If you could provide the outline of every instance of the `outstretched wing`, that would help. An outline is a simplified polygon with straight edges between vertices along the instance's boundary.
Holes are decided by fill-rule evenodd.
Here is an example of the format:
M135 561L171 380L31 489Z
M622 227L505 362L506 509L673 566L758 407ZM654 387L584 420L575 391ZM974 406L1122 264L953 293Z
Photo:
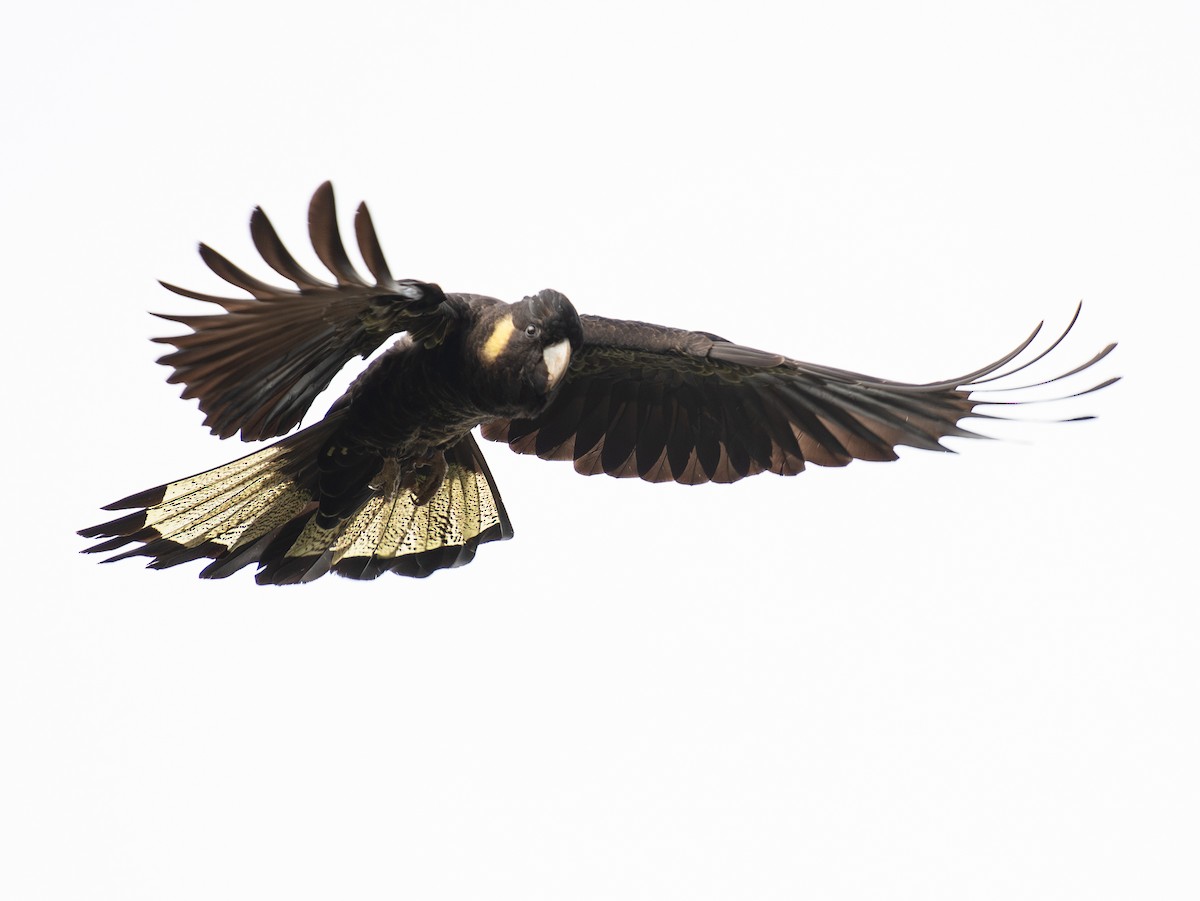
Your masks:
M499 420L484 425L484 438L508 443L514 451L554 460L573 460L577 472L685 483L732 482L767 470L785 476L801 472L807 463L842 467L852 459L893 460L899 445L946 451L939 439L949 436L979 437L957 425L964 417L995 418L975 410L980 404L999 403L975 397L984 386L1028 367L1059 345L1079 316L1078 308L1069 326L1050 347L1029 360L1001 373L1031 345L1042 325L1012 351L990 365L957 378L926 384L906 384L806 363L731 343L710 334L582 315L585 342L574 358L559 395L543 413L533 419ZM1111 344L1086 363L1041 384L1053 382L1087 369L1116 347ZM1100 389L1118 380L1114 377L1073 396Z
M183 398L197 398L212 432L224 438L240 431L243 441L279 436L294 427L337 372L353 357L369 355L394 333L408 331L415 340L431 344L441 341L464 313L470 300L460 295L445 295L437 285L411 280L397 280L390 274L365 203L358 207L354 226L361 254L375 281L364 280L350 261L338 230L332 185L327 181L316 190L309 207L309 233L317 256L336 279L332 284L309 273L287 251L261 207L254 210L249 225L256 249L272 269L295 284L295 289L272 286L250 275L204 244L199 245L202 259L223 280L250 293L251 299L224 298L163 284L177 294L222 306L224 313L200 316L155 314L193 329L187 335L153 339L178 348L158 361L175 368L168 382L185 384Z

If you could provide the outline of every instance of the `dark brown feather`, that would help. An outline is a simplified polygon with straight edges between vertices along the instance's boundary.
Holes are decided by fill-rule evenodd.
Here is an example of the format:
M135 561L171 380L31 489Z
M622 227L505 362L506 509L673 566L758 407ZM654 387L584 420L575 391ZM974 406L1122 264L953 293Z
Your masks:
M357 209L354 224L360 252L368 269L381 287L392 289L399 287L390 271L381 247L366 203L361 203Z
M311 242L319 260L336 276L339 286L350 286L373 287L357 273L348 256L341 238L336 216L332 184L327 181L318 188L310 202L309 215L309 226Z
M334 287L332 284L315 277L300 265L286 248L267 216L261 207L256 207L251 214L250 229L253 243L265 262L280 275L295 283L299 289L317 290Z
M585 345L577 355L558 398L535 419L493 423L483 434L489 439L507 441L514 450L558 459L569 449L578 472L690 483L734 481L764 471L793 476L807 463L841 467L853 459L884 461L897 459L895 448L902 445L946 452L943 437L979 437L957 424L965 418L992 418L976 407L1024 401L987 401L977 392L1003 390L984 386L1020 372L1059 346L1078 318L1078 310L1068 326L1045 350L1010 368L1039 335L1040 325L1025 341L993 363L958 378L923 384L908 384L806 363L731 343L710 334L583 315ZM1108 354L1110 345L1086 362L1040 384L1048 384L1086 370ZM1117 379L1108 379L1073 396L1101 389Z
M317 256L336 277L336 285L318 278L303 268L287 250L261 208L251 216L251 233L256 248L271 268L297 285L296 289L275 287L245 272L203 244L199 253L212 271L227 282L249 293L253 299L225 298L163 284L177 294L223 306L224 314L195 316L158 314L193 329L190 334L154 339L177 349L159 360L175 369L168 381L185 384L184 398L197 398L211 430L222 438L239 433L244 441L280 436L298 424L316 397L350 358L369 355L395 333L406 331L425 344L440 343L461 319L470 300L446 295L435 285L413 281L396 282L390 275L366 208L361 208L355 224L358 242L377 281L373 286L356 271L350 261L338 229L332 188L327 182L318 189L309 207L310 237Z

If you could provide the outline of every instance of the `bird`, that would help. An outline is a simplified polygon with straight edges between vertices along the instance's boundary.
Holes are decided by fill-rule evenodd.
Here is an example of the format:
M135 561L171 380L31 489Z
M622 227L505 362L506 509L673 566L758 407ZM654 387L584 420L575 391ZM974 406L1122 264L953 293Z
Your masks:
M520 454L573 463L578 473L684 484L731 483L760 473L796 476L809 464L837 468L853 460L894 461L898 445L948 452L942 438L983 437L959 425L966 419L1003 418L978 408L1022 402L988 400L982 393L1057 349L1079 318L1081 306L1059 337L1037 355L1029 350L1043 325L998 360L958 377L918 385L877 378L748 347L705 332L583 314L558 290L545 289L512 303L481 294L447 293L436 283L393 277L365 202L357 208L353 229L369 280L352 263L340 233L332 184L326 181L313 193L308 212L310 244L333 281L310 274L286 248L260 206L250 216L251 241L267 265L294 287L278 287L249 274L203 243L199 256L218 277L248 295L231 299L161 283L168 291L221 309L204 315L154 314L191 330L182 335L152 339L175 349L161 358L186 399L196 398L213 435L247 441L279 440L223 465L133 494L102 508L129 512L78 533L96 540L84 553L118 552L104 562L144 556L153 570L206 559L201 578L225 578L253 563L258 584L306 584L328 573L368 580L389 572L418 578L471 562L481 544L513 537L513 526L473 431ZM394 343L370 362L321 420L295 431L319 394L353 357L370 357L391 338ZM1114 342L1082 364L1037 385L1052 383L1089 369L1114 350ZM1119 380L1114 376L1069 397L1092 393Z

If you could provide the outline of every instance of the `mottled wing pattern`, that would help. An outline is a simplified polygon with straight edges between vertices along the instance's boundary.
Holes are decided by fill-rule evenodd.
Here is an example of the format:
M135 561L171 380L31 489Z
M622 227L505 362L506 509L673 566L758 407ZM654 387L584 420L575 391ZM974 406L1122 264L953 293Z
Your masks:
M1001 372L1031 346L1041 326L1015 349L990 365L957 378L928 384L906 384L810 364L728 342L710 334L582 315L584 342L557 397L543 413L533 419L499 420L484 425L485 438L508 443L514 451L547 459L572 460L579 473L685 483L730 482L765 471L794 476L808 464L843 467L853 459L894 460L899 445L945 451L940 439L949 436L979 437L957 425L964 417L993 418L975 409L985 403L974 395L989 383L1026 368L1058 345L1076 322L1077 316L1052 345L1031 359ZM1111 352L1111 344L1086 363L1049 381L1056 381L1087 368ZM1111 379L1078 394L1089 393L1117 380Z
M417 341L436 344L461 317L468 299L454 295L446 296L438 286L411 280L395 280L386 264L366 204L359 205L354 224L360 252L375 281L369 283L351 264L338 230L332 186L327 182L314 193L309 210L309 232L316 255L336 279L331 283L311 274L287 251L261 207L254 210L249 227L256 249L274 271L294 283L295 289L273 286L243 271L206 245L200 245L200 257L221 279L249 293L251 298L225 298L162 284L177 294L221 306L225 312L213 315L156 314L193 329L186 335L153 339L178 348L159 360L175 370L167 381L184 384L183 398L197 398L212 432L223 438L239 432L243 440L257 440L282 434L297 425L316 397L351 358L370 354L394 333L406 331Z

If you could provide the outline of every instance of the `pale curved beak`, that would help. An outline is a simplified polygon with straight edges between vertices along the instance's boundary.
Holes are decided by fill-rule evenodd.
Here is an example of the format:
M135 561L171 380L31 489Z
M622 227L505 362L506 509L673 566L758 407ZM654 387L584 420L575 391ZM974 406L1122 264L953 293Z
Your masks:
M545 348L543 354L548 373L548 387L553 388L560 380L565 373L569 365L571 350L569 339L564 339Z

